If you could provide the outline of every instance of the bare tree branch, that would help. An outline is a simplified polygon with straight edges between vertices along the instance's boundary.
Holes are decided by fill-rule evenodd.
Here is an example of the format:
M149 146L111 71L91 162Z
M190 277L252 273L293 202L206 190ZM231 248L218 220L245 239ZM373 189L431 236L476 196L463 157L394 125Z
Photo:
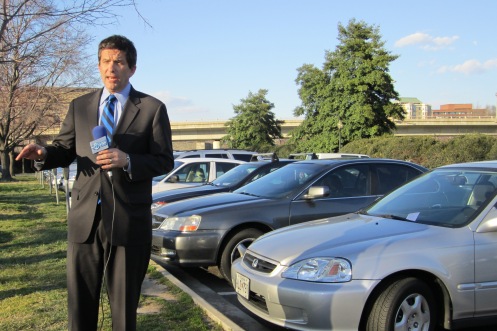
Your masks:
M11 178L8 155L18 146L27 140L35 138L33 134L41 134L59 126L68 103L72 98L82 93L81 89L96 85L98 77L94 71L94 62L92 56L85 53L86 45L91 41L91 37L85 33L84 27L117 23L116 7L133 6L138 13L134 0L83 0L69 1L47 0L2 0L0 31L0 154L2 166L2 180Z

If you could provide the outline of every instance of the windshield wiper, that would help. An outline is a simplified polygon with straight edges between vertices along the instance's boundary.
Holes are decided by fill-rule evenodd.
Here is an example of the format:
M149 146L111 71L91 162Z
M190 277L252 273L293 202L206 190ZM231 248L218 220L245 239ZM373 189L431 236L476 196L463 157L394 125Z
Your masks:
M411 222L413 221L409 219L404 217L392 214L386 214L382 215L375 215L375 216L384 218L398 220L403 221L407 221Z
M255 197L259 197L260 196L250 193L243 191L245 192L238 192L241 194Z

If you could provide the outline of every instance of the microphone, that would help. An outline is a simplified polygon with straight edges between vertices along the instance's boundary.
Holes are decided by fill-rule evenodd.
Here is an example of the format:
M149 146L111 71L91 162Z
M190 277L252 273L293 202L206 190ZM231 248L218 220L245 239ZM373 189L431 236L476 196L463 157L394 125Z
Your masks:
M104 126L100 125L101 126L96 126L92 129L92 133L94 140L90 142L90 146L92 153L92 154L96 154L101 151L109 148L109 145L106 134L106 130ZM112 178L112 172L113 171L109 170L107 172L110 178Z

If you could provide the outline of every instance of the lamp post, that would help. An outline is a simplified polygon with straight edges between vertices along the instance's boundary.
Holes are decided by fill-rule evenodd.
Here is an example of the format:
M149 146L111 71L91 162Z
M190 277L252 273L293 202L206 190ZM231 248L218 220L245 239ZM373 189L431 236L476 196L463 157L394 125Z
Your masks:
M343 125L340 119L339 119L337 123L337 126L339 134L339 147L338 151L340 152L341 148L341 130L343 126Z

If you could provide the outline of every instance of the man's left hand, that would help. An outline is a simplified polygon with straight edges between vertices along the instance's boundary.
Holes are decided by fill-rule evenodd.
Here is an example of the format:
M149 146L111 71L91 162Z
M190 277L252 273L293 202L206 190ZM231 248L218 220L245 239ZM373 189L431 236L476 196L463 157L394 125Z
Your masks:
M127 165L127 161L126 156L127 154L118 149L114 148L110 148L99 152L96 159L97 159L96 163L101 166L102 170L109 170L113 168L122 168Z

